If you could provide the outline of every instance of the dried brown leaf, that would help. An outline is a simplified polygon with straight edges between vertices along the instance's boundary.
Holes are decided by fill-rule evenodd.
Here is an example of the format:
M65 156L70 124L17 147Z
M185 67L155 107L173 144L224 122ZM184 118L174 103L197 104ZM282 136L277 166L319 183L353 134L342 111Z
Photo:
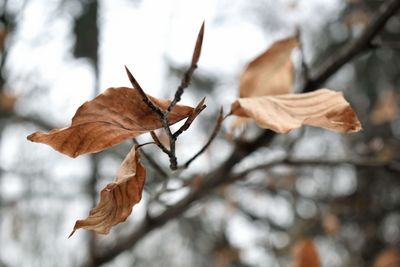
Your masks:
M291 91L293 80L293 65L291 59L291 53L294 48L298 46L298 42L297 37L291 37L279 41L275 43L263 53L249 63L247 67L241 75L239 88L240 92L240 97L250 97L270 95L278 95L292 92Z
M300 127L304 124L327 129L339 132L355 132L361 130L361 125L356 115L348 103L344 98L342 92L337 92L327 89L321 89L314 92L299 94L293 94L274 96L267 96L247 98L241 98L237 100L232 104L231 109L232 114L239 116L252 118L260 127L270 129L276 132L285 133Z
M351 28L352 27L362 25L360 26L364 26L370 22L371 16L364 10L358 9L350 13L345 16L344 21L347 27Z
M338 217L334 214L330 213L326 213L322 218L322 224L323 228L327 234L332 235L336 235L340 229L341 226Z
M7 37L8 33L8 31L6 27L2 26L2 27L0 26L1 27L0 30L0 49L1 51L4 50Z
M397 114L398 112L397 101L398 97L394 90L388 90L383 93L379 98L371 113L370 119L371 119L372 124L377 125L389 122L391 122L396 119Z
M293 255L294 253L294 267L318 267L320 266L320 262L318 253L314 243L312 240L307 239L297 242L294 248Z
M400 253L397 249L393 248L388 248L386 249L380 253L379 253L374 262L373 267L396 267L400 266Z
M162 127L159 115L150 109L148 105L143 101L139 92L131 88L122 87L118 88L110 88L91 101L89 101L80 106L72 120L71 126L66 128L52 130L48 133L33 133L27 137L30 141L48 144L58 151L72 157L76 157L83 154L88 153L98 152L117 144L127 139L133 138L143 133L151 131ZM169 123L173 124L191 115L193 111L192 107L177 105L173 109L169 114ZM148 96L150 100L162 109L166 109L171 101L163 100Z
M5 112L10 113L13 111L15 104L17 100L17 97L8 93L7 93L2 90L0 92L0 111L4 111Z
M113 182L108 184L100 193L100 200L96 207L91 210L88 217L84 220L78 220L75 225L73 230L70 236L72 236L76 230L81 228L94 231L100 234L108 234L111 228L115 225L125 221L132 211L133 206L141 200L142 193L145 181L146 171L142 164L139 161L139 152L137 146L134 146L128 154L122 163Z

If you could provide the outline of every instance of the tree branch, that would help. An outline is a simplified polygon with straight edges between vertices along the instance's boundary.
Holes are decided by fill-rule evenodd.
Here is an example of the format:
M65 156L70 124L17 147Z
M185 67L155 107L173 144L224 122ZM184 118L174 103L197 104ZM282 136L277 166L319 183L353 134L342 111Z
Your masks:
M372 19L370 23L366 26L361 35L350 44L345 47L337 53L336 53L323 64L321 68L316 71L314 76L310 78L304 87L303 92L309 92L315 90L324 83L345 64L353 59L355 56L360 54L370 48L372 41L383 28L388 20L400 9L400 0L387 0L381 5L377 13Z
M198 104L191 115L190 115L182 126L174 133L173 134L173 138L176 139L177 139L178 136L188 129L194 120L206 107L206 105L204 105L205 100L205 96Z
M255 171L260 170L267 170L273 167L278 166L298 167L307 166L337 167L341 165L351 165L360 168L385 168L391 171L400 172L400 168L399 164L393 161L385 161L373 159L365 158L367 159L345 159L339 160L319 159L303 160L286 158L282 158L277 160L262 164L254 166L232 176L228 179L227 183L232 183L236 181L245 178L249 174Z
M119 239L118 243L113 247L99 253L95 259L97 265L103 264L111 260L123 252L135 246L137 242L153 230L182 214L190 207L192 203L198 200L220 185L225 183L232 176L231 172L232 168L244 158L262 146L267 145L273 140L275 133L269 130L265 130L261 135L251 142L245 143L237 143L232 153L222 165L204 177L200 186L190 192L186 197L157 216L148 219L138 226L132 233L127 235L124 239ZM321 69L317 70L315 75L307 83L303 91L312 91L316 89L333 75L339 69L346 63L350 61L352 58L366 49L374 38L384 26L390 17L393 16L400 7L400 0L391 0L384 3L370 23L359 37L343 49L328 59Z
M180 168L184 169L188 168L191 163L198 157L205 152L210 145L213 141L217 135L221 127L223 121L225 117L223 115L223 110L222 107L217 118L213 131L205 145L191 158L184 164Z
M142 149L141 149L140 153L147 161L153 168L154 170L160 174L162 178L166 179L169 176L165 170L149 155ZM135 145L139 145L138 141L137 141L134 137L133 142Z

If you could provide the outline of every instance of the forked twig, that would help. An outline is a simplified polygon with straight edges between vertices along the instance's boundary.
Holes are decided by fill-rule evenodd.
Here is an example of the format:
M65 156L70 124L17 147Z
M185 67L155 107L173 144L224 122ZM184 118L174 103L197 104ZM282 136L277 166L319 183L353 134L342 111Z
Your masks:
M140 154L148 161L151 166L152 164L153 169L157 172L164 178L168 178L169 176L165 170L149 155L142 149ZM144 145L140 145L136 139L134 137L132 140L134 144L138 145L139 147ZM151 143L153 143L152 141ZM147 144L146 142L145 144Z
M164 130L169 139L169 149L161 143L156 134L152 130L150 133L155 143L164 153L168 155L170 162L170 168L175 171L178 167L178 164L175 150L177 137L189 128L191 124L206 106L204 103L205 99L203 98L182 126L174 133L171 131L169 119L169 115L180 100L185 88L188 88L200 57L204 33L204 22L203 22L197 37L196 44L193 53L190 67L185 73L183 78L175 93L175 96L168 106L166 110L164 110L154 104L144 91L126 66L125 69L132 86L139 92L143 100L149 108L159 116Z

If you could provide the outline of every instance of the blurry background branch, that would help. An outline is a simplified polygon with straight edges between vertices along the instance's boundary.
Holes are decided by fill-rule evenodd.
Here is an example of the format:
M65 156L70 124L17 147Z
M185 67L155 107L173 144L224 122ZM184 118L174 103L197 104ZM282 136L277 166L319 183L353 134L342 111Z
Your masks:
M397 13L400 7L400 0L391 0L389 1L384 1L378 10L377 14L372 18L370 23L366 26L361 35L352 42L326 60L326 61L320 68L315 71L315 74L310 77L303 89L304 93L318 89L321 86L346 63L353 59L355 56L360 54L370 48L374 39L380 32L390 18Z

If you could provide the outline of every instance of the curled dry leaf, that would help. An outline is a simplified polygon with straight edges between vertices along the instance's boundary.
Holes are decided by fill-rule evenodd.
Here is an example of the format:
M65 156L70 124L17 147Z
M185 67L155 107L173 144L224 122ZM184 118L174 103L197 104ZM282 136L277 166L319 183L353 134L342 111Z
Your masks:
M108 234L112 226L125 221L132 211L133 206L141 200L142 193L145 181L146 171L142 164L139 161L139 152L137 146L134 146L123 161L113 182L108 184L100 193L100 200L96 207L91 210L88 218L84 220L78 220L75 225L73 230L70 236L72 236L77 229L83 228L88 230L92 230L100 234Z
M321 89L314 92L299 94L293 94L274 96L266 96L246 98L241 98L237 100L232 104L231 109L232 114L243 117L253 118L260 127L270 129L276 132L285 133L300 127L304 124L327 129L339 132L355 132L361 130L361 125L356 115L349 104L344 98L342 93L326 89Z
M296 267L318 267L320 266L320 262L318 253L314 243L312 240L307 239L297 242L293 250L294 262L293 266Z
M242 74L240 78L240 83L239 87L240 91L240 97L249 97L269 95L278 95L292 92L291 91L293 80L293 65L291 59L291 53L294 48L298 46L298 42L297 37L291 37L279 41L275 43L263 53L249 63L247 67Z
M54 129L47 133L33 133L27 137L30 141L48 144L58 151L72 157L76 157L83 154L88 153L98 152L117 144L127 139L133 138L143 133L151 131L162 127L159 115L150 109L143 100L139 92L131 88L121 87L119 88L110 88L91 101L85 103L79 107L73 119L70 127L59 129ZM173 124L191 115L193 111L192 107L180 105L176 105L169 114L169 123ZM151 101L162 109L166 109L171 101L163 100L148 96Z

